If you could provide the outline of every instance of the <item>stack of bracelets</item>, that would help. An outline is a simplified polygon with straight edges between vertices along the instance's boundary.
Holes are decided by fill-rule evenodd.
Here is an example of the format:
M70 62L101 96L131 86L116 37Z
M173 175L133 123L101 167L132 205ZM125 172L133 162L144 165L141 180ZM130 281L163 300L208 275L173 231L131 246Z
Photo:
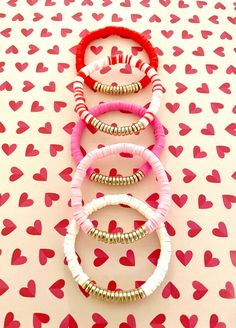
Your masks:
M167 175L159 159L160 155L165 143L165 136L163 127L156 116L159 107L163 89L161 82L156 70L158 66L158 60L155 50L149 41L139 33L123 27L110 26L89 33L81 40L77 48L76 59L77 75L74 82L75 110L80 118L73 131L71 141L71 151L77 167L71 186L71 202L74 213L73 218L68 227L64 242L64 252L68 263L68 267L77 283L89 294L106 301L126 302L142 299L153 293L163 280L167 272L171 254L171 248L170 239L164 224L170 206L171 198L170 187ZM125 291L121 290L113 291L97 286L94 280L88 277L78 262L75 247L75 240L80 228L89 236L98 241L111 244L125 244L132 243L145 237L152 232L156 231L160 241L161 251L157 266L153 273L141 287ZM121 186L130 185L138 182L148 175L152 168L156 179L160 185L159 200L158 208L154 210L142 201L130 195L124 194L116 194L108 195L92 200L89 204L83 205L81 187L86 176L92 181L103 184L115 186ZM139 211L148 220L139 228L132 231L120 233L111 233L97 229L89 218L92 213L106 206L124 204ZM84 58L87 46L96 39L108 37L112 35L118 35L125 38L129 37L141 45L148 55L150 63L148 64L130 55L107 56L85 66ZM152 150L138 145L122 142L91 151L85 157L81 151L80 142L82 132L87 124L105 133L115 136L131 135L146 128L150 123L155 137L155 143ZM145 162L135 173L125 177L115 176L107 176L96 172L91 166L93 161L104 157L121 153L122 152L131 153L143 158ZM91 109L87 108L84 95L84 83L94 91L114 95L119 95L138 92L147 86L151 82L152 87L152 97L148 109L132 103L121 101L114 101L101 104ZM110 65L114 65L119 63L128 64L139 69L145 75L140 81L121 86L106 85L92 79L90 74ZM97 116L110 111L117 111L119 110L129 112L138 116L138 121L130 125L115 127L100 120Z

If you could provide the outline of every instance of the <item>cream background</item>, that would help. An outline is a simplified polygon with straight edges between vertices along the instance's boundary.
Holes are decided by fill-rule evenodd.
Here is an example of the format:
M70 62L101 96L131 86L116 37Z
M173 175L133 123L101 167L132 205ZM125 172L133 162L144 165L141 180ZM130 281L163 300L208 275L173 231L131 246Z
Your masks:
M177 0L165 7L157 1L147 2L147 7L133 0L130 7L123 7L118 0L105 7L103 1L94 1L92 6L78 0L67 5L57 0L54 5L45 5L45 1L18 1L14 7L3 1L0 6L6 17L0 19L0 31L11 28L11 36L7 38L1 35L1 61L5 62L0 82L9 81L13 88L10 92L3 90L1 94L0 121L6 126L6 132L0 134L1 144L17 143L17 148L9 157L1 151L0 192L10 192L10 198L0 209L0 223L3 229L3 219L11 219L18 227L8 236L0 235L0 278L8 284L9 290L0 297L0 323L2 327L6 313L12 312L23 328L33 327L33 313L47 313L51 319L41 327L58 328L65 316L70 313L81 328L96 327L92 318L93 313L98 313L106 319L108 327L130 327L121 325L130 313L135 316L137 328L148 328L154 317L161 313L165 314L167 320L162 324L167 328L183 327L179 319L182 314L198 316L197 328L208 328L211 314L217 314L219 318L229 328L236 326L235 299L224 299L219 296L219 290L225 287L226 281L231 281L236 289L235 270L228 252L235 249L235 205L226 210L222 201L222 194L235 194L235 181L231 176L234 172L235 141L233 136L225 131L226 126L236 121L232 111L235 101L235 74L225 74L227 67L235 62L234 44L232 40L221 40L220 35L225 30L235 38L235 27L226 17L233 16L234 5L229 1L225 3L226 9L214 9L215 1L209 1L205 7L199 9L195 1L187 8L179 8ZM171 186L173 194L187 194L188 200L182 208L178 207L173 200L168 220L177 232L172 238L173 254L168 274L160 289L144 301L125 305L107 304L92 298L85 298L75 284L67 268L63 263L63 237L53 228L63 219L71 220L72 212L68 204L70 196L70 183L60 178L59 173L67 167L75 167L70 154L70 135L62 129L65 125L78 119L73 110L74 104L73 94L66 88L73 80L75 75L75 55L68 50L78 43L84 30L93 30L110 24L127 26L140 32L151 29L152 43L164 52L160 58L159 73L166 90L158 116L168 131L165 149L161 156L162 163L172 177ZM76 246L85 271L105 287L110 280L115 280L121 288L133 287L135 280L145 280L155 268L146 257L158 246L157 237L153 235L131 246L114 247L96 243L81 233ZM129 188L110 188L86 182L84 186L84 199L87 203L99 192L108 193L129 192L143 200L159 190L151 175L141 183ZM98 220L100 229L106 229L110 220L114 219L125 229L133 227L133 219L140 219L140 215L132 210L119 207L104 209L94 214L93 218ZM96 164L106 173L114 166L125 175L140 164L141 160L114 157ZM87 51L86 62L106 54L113 45L130 52L131 41L117 38L96 41L93 45L105 47L99 55ZM117 138L108 137L98 133L94 136L88 131L83 135L82 146L87 150L94 149L97 145L118 142ZM99 78L103 81L131 82L142 75L136 71L134 76L120 74L117 68ZM153 141L152 131L149 127L141 136L125 137L121 140L149 146ZM123 99L145 105L150 100L150 87L135 95L125 96ZM58 279L65 279L64 295L62 299L57 298L47 289ZM181 295L178 299L162 297L162 289L170 280L178 289ZM32 279L36 282L36 298L22 297L18 291ZM136 266L126 267L119 264L119 258L125 255L127 249L135 250ZM55 256L44 266L39 264L38 253L41 247L55 250ZM206 295L199 300L194 300L192 283L196 279L208 288ZM100 267L94 267L94 248L102 248L110 258ZM220 260L220 265L210 268L204 267L204 253L208 249ZM132 116L127 114L113 113L103 117L108 122L132 122ZM102 100L109 101L109 96L97 95L86 89L87 106L93 106ZM183 266L175 255L176 250L193 251L193 257L187 266ZM22 265L11 265L12 252L19 247L28 261ZM228 238L220 238L213 235L212 231L220 221L224 221L228 231ZM42 220L42 233L39 237L27 234L25 230L37 220ZM44 203L44 192L54 192L60 194L60 200L47 208ZM189 238L187 223L190 219L202 227L202 231L194 238ZM26 191L35 203L30 207L18 207L19 196ZM198 208L198 194L205 194L207 199L213 201L213 207L205 210ZM20 179L14 182L9 181L10 169L15 166L25 173ZM48 171L47 182L34 181L32 176L43 167ZM221 183L215 184L206 181L206 176L217 168L221 177ZM183 168L191 169L197 176L191 183L183 183ZM34 157L25 157L25 147L31 142L41 153ZM55 157L50 157L49 148L50 143L63 145L64 150ZM232 151L223 158L217 156L216 145L227 145ZM193 158L193 148L196 144L207 153L207 157L199 159ZM37 129L47 122L52 122L52 134L40 134ZM209 122L214 126L215 136L206 136L200 132ZM168 149L170 145L183 146L183 151L179 157L174 157ZM17 124L20 120L26 122L30 128L22 134L16 134ZM192 130L185 137L179 134L179 123L188 124ZM8 104L12 100L23 100L23 106L14 112ZM201 94L195 91L202 83L207 83L211 91L207 94ZM224 94L218 87L226 82L231 84L231 95ZM37 100L45 109L40 112L31 112L31 104ZM54 111L54 101L64 101L68 105L59 112ZM193 101L203 112L196 114L189 114L189 105ZM210 105L214 101L225 105L217 114L213 113ZM53 80L56 85L56 92L44 92L43 87ZM21 91L25 80L30 81L36 86L28 92ZM180 103L179 109L173 114L166 107L166 103ZM205 64L216 64L219 68L211 75L206 72ZM176 85L179 82L189 87L184 93L176 94ZM36 65L42 61L49 71L42 73L36 73ZM71 66L62 73L57 72L57 63L67 63ZM199 71L195 74L185 74L185 67L188 63ZM23 72L19 72L15 66L17 62L30 64ZM51 55L46 52L55 45L59 45L59 55ZM205 56L197 57L191 53L199 47L203 47ZM40 48L34 55L27 54L30 43ZM173 56L173 46L181 47L184 51L179 57ZM214 33L206 40L201 37L201 30L209 30ZM13 45L20 51L16 54L6 54L6 49ZM224 47L225 57L220 57L213 52L218 47ZM33 28L33 32L26 38L22 33L21 28ZM182 39L181 33L185 30L194 35L192 39ZM219 24L213 24L207 19L213 15L219 15ZM53 34L49 37L40 37L42 28L46 28ZM114 12L123 18L121 22L110 22ZM177 65L171 75L164 69L164 65ZM162 34L162 30L173 30L174 34L168 39ZM92 13L103 13L104 17L99 22L93 18ZM131 21L131 14L143 15L136 24ZM54 21L50 18L58 13L62 13L63 21ZM61 27L73 30L65 37L61 37ZM18 12L24 16L24 21L11 21ZM195 24L187 20L197 14L201 23ZM149 19L155 13L162 21L150 23ZM33 22L35 12L45 15L41 20ZM180 19L176 24L170 22L170 15L177 15ZM77 21L71 17L78 12L82 12L81 21ZM142 52L139 57L146 59Z

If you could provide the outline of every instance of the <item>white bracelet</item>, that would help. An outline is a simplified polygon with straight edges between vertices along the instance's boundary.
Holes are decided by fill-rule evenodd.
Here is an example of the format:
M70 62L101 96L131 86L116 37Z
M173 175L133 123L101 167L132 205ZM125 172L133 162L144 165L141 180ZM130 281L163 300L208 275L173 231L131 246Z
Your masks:
M75 250L75 243L76 237L80 229L73 218L68 227L64 242L64 251L68 264L68 266L75 280L84 290L90 294L107 301L115 301L119 302L134 301L143 298L152 294L157 287L161 284L167 272L171 254L171 248L170 239L165 227L164 223L161 223L159 227L156 231L160 241L161 251L157 266L153 273L141 287L126 291L110 291L106 289L98 287L96 285L83 271L82 267L78 262ZM95 199L84 207L84 211L87 215L91 214L94 210L104 207L107 205L115 205L119 203L123 203L127 195L110 195ZM150 213L151 209L143 205L143 202L131 196L127 196L132 198L132 201L129 203L133 208L132 204L136 204L135 208L142 214L147 217Z

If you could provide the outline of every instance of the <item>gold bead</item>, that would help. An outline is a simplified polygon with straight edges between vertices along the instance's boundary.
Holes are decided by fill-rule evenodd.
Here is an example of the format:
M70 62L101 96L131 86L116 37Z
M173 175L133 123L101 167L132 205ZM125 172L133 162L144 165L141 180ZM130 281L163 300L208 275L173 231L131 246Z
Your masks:
M107 176L105 176L105 183L107 186L109 179L109 177Z
M134 179L134 180L136 184L139 180L136 175L137 174L133 174L132 176Z
M117 234L117 243L120 243L121 237L121 233L119 231Z
M108 243L109 241L109 237L110 235L108 231L106 234L106 236L104 240L105 243Z
M88 235L93 236L94 232L95 232L95 228L94 227L90 229L88 233Z
M99 120L98 124L96 126L97 129L100 129L100 127L102 124L103 123Z
M125 238L124 233L121 233L120 241L123 245L125 242Z
M131 298L134 302L136 299L136 298L134 290L132 290L130 292L131 294Z
M119 177L120 186L123 186L123 177Z
M96 81L93 87L93 88L96 92L97 90L98 81Z
M94 291L94 296L97 297L100 290L100 288L96 286L95 293Z
M112 183L113 178L109 176L108 179L108 184L111 185Z
M94 284L92 281L91 281L86 288L85 291L90 294L90 290Z
M112 135L114 135L114 131L115 127L114 126L110 126L110 132L108 132Z
M97 182L98 176L97 172L96 174L95 172L94 179L93 181Z
M111 291L107 290L106 300L109 301L110 301L111 295Z
M96 227L93 237L94 237L95 240L97 238L99 231Z
M134 131L133 132L132 126L128 126L129 134L132 135Z
M94 284L90 290L90 294L94 295L94 294L96 287Z
M132 127L131 125L133 131L136 132L138 131L134 123L133 125L132 123Z
M101 239L102 235L102 231L100 229L98 232L98 236L97 237L99 242Z
M98 89L96 90L101 92L101 87L102 85L99 81L98 83L97 88Z
M99 289L98 297L101 298L102 298L103 290L104 289L100 288Z
M120 184L120 182L119 177L116 177L116 185L119 186Z
M131 232L128 233L130 242L133 243L134 241L134 240L133 236Z
M117 136L118 132L118 127L114 127L113 135L116 136Z
M131 301L131 292L129 291L127 291L127 301Z
M143 238L142 237L141 233L140 233L139 229L136 229L136 233L139 239Z
M133 176L128 177L130 178L130 184L134 184L135 182L134 178L133 177Z
M115 291L111 291L111 298L110 296L111 302L114 302L115 296Z
M103 231L101 239L101 241L105 242L107 233L106 231Z
M106 124L102 122L102 123L99 128L100 132L101 130L102 132L105 125Z
M84 281L86 282L82 284L82 288L84 289L87 288L87 287L91 281L89 278L88 280Z
M113 239L113 243L116 244L117 244L117 234L115 232Z
M137 241L139 239L135 230L131 232L133 233L132 234L135 241Z
M109 241L107 241L111 244L115 243L114 242L114 234L110 233L109 236Z
M104 288L103 290L102 297L103 300L106 300L107 296L107 292Z
M128 233L124 233L125 242L128 244L129 242L129 234Z
M121 126L121 135L124 136L126 134L124 125L122 128Z
M127 292L125 291L123 291L123 301L126 302L127 302Z
M136 300L139 300L140 298L140 297L139 293L137 289L135 289L134 292L135 292Z
M139 288L138 289L139 294L141 298L141 299L145 298L146 295L145 294L141 287Z
M115 186L116 184L116 178L114 177L112 177L112 185Z
M105 182L106 176L103 175L102 178L101 183L104 184Z
M123 302L123 291L119 291L119 298L118 296L119 302Z

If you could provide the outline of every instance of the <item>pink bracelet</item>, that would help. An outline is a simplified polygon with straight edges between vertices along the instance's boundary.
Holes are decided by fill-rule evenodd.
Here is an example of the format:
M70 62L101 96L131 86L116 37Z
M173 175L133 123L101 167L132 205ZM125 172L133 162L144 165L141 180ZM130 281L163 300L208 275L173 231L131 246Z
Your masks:
M78 73L75 79L74 84L74 93L76 104L75 110L84 121L88 124L92 125L103 132L114 135L125 135L132 134L140 130L145 128L155 117L160 106L160 99L163 93L163 88L159 77L155 69L149 65L138 59L130 55L119 55L112 57L108 56L101 59L93 62L82 68ZM89 112L85 102L83 86L84 86L84 80L92 73L107 66L116 64L121 63L129 64L133 67L136 67L143 72L150 78L152 85L152 98L149 107L142 117L140 118L138 122L133 124L129 126L118 127L114 127L108 124L104 123L96 118Z
M120 110L130 112L142 117L146 110L144 107L132 103L126 102L115 101L101 104L89 110L94 115L98 116L105 113L112 111L116 111ZM77 165L78 165L84 156L81 150L80 146L80 142L82 134L86 124L83 120L79 120L76 126L74 127L71 139L71 149L72 155ZM154 132L155 140L155 144L151 150L158 158L165 145L165 135L163 127L159 120L156 118L151 122ZM120 185L120 179L115 177L105 176L101 174L97 173L91 167L87 169L87 174L90 180L111 185L111 184ZM132 184L136 182L136 181L140 181L143 177L148 175L151 169L151 165L147 162L141 166L141 167L137 172L132 175L127 177L123 177L122 185Z
M157 229L160 224L166 220L166 216L169 208L171 199L170 186L166 173L159 159L148 149L142 146L126 143L119 143L91 151L83 158L78 166L72 181L71 198L71 203L74 210L74 218L84 231L91 236L105 242L114 242L113 238L109 237L109 233L95 228L93 224L84 211L82 203L82 194L81 189L82 183L86 175L86 172L88 168L94 160L103 158L103 157L124 152L130 153L144 158L152 167L156 178L160 184L159 203L158 208L149 215L148 219L139 230L139 233L135 229L135 234L139 239L144 237ZM133 242L130 238L126 241L125 236L130 233L123 234L119 234L119 238L116 235L115 242ZM134 230L130 234L134 236ZM142 235L139 237L140 233L142 230ZM144 203L146 207L148 206Z

